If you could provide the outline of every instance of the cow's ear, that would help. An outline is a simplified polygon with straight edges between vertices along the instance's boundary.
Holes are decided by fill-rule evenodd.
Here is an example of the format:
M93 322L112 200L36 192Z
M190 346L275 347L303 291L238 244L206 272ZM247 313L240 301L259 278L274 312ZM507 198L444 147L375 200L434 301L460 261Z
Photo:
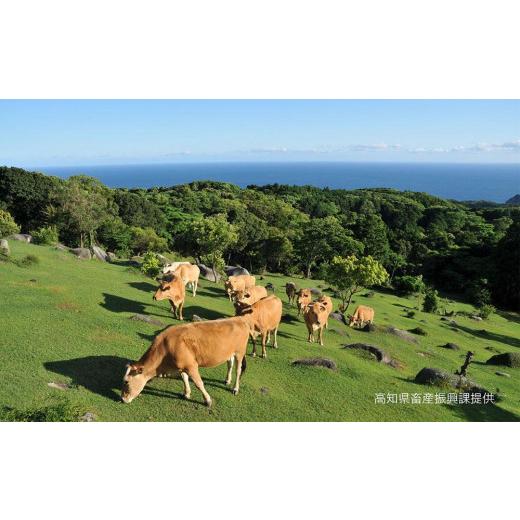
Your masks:
M143 365L131 364L129 368L129 374L133 376L140 374L143 372Z

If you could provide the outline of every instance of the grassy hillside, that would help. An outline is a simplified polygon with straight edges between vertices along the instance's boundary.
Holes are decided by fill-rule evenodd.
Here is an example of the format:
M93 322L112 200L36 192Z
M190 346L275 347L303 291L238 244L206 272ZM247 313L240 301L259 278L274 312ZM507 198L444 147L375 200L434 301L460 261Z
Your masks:
M321 282L292 279L276 275L266 276L260 283L272 282L284 303L284 318L279 334L279 350L269 349L267 359L249 357L239 396L234 397L224 384L225 366L200 370L213 401L213 409L207 409L193 384L192 401L182 399L182 381L168 378L153 380L133 403L124 406L118 402L121 381L126 361L139 358L162 327L128 319L136 313L146 314L168 325L179 323L172 319L167 302L154 302L151 296L156 284L128 266L78 260L68 253L45 247L10 241L13 257L19 259L28 254L37 255L39 263L29 267L20 267L12 263L0 263L0 376L0 404L22 409L40 407L64 399L104 421L401 421L518 420L520 416L520 369L487 366L483 363L496 352L520 352L520 316L502 313L480 323L457 315L455 326L417 310L414 319L405 317L407 310L416 306L417 301L377 292L373 297L357 296L354 301L372 306L376 312L376 324L408 329L419 326L427 330L428 336L417 336L418 344L412 344L388 333L351 330L336 320L330 320L324 347L306 342L306 331L303 321L287 303L283 286L291 279L301 286L320 286ZM430 393L450 391L414 384L413 377L424 366L443 368L452 372L461 365L467 348L475 352L475 363L470 366L468 376L493 393L498 387L501 399L497 406L426 404L374 404L375 393ZM232 306L224 295L223 286L202 280L197 298L187 296L184 316L189 319L194 314L211 319L234 314ZM399 370L379 363L353 351L341 349L343 344L361 342L380 346L403 365ZM339 365L336 373L324 368L291 366L293 360L318 355L333 359ZM447 342L460 344L460 352L439 348ZM66 390L49 387L50 382L71 384ZM457 311L472 309L465 304L452 304ZM508 373L510 377L496 375L497 371Z

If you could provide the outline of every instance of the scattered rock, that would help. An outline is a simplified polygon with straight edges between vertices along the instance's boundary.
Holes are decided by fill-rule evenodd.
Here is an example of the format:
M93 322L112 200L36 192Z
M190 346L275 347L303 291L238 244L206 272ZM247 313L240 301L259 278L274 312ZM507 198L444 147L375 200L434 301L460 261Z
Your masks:
M367 323L363 328L362 330L366 332L376 332L378 331L378 327L375 324L371 323Z
M375 295L376 294L372 291L369 292L364 295L364 297L369 298L373 298Z
M72 248L74 249L70 249L70 252L74 254L76 256L81 259L86 259L90 260L92 257L90 250L86 248Z
M108 261L108 257L107 254L101 247L97 246L92 246L92 250L94 257L101 261Z
M64 251L68 251L71 249L63 244L59 243L55 245L55 249L57 250Z
M250 275L249 271L247 269L243 268L240 266L224 266L224 271L227 276Z
M409 330L410 333L423 336L427 336L429 334L423 328L419 327L415 327L415 328Z
M218 282L221 278L219 274L220 273L216 273L216 277L215 279L215 275L210 267L208 267L203 264L197 264L200 270L200 276L209 281L214 282Z
M493 356L486 361L486 364L493 365L506 366L514 368L520 368L520 353L516 352L508 352L506 353L498 354Z
M476 321L483 321L483 318L479 316L473 315L471 315L470 318Z
M424 367L416 376L414 382L421 384L438 385L447 385L455 387L459 384L459 380L463 379L462 383L466 379L449 373L443 370L435 368L428 368Z
M460 348L457 344L450 342L440 346L442 348L453 350L460 350Z
M10 255L10 250L8 242L6 239L2 239L1 241L0 239L0 252L4 254L5 255Z
M80 419L81 422L93 422L96 420L96 416L91 412L86 412Z
M399 367L399 363L391 358L385 351L378 347L367 344L361 343L356 343L352 344L346 345L342 348L348 349L352 349L359 350L367 352L373 356L378 362L389 365L395 368Z
M21 241L29 243L33 242L32 241L32 235L28 234L13 234L10 238L15 239L13 240Z
M149 316L141 314L136 314L132 316L129 319L136 321L141 321L158 326L164 326L166 325L162 322Z
M62 390L67 390L71 388L68 384L64 383L49 382L48 385L49 387Z
M405 341L412 343L418 343L417 339L414 335L407 331L402 330L392 326L388 326L390 327L386 327L383 331L394 335Z
M113 261L117 260L117 255L115 253L111 252L107 252L107 258L109 262L115 262Z
M140 265L142 262L142 257L137 255L133 256L129 259L134 265Z
M266 395L269 393L269 389L266 387L261 387L259 390L261 394Z
M326 358L321 358L318 357L314 358L306 358L300 359L293 361L292 365L297 366L317 366L326 368L332 370L337 370L337 365L333 360Z
M205 321L205 319L195 314L192 317L192 321Z
M310 290L312 295L315 297L320 297L322 295L322 291L320 289L316 288L311 288Z
M499 376L510 378L512 376L509 374L504 372L498 371L496 371L495 374Z
M453 326L457 326L457 323L453 320L444 316L440 318L440 320L446 322L450 325Z
M331 318L341 322L345 324L347 324L347 322L345 316L339 312L333 312L328 316Z

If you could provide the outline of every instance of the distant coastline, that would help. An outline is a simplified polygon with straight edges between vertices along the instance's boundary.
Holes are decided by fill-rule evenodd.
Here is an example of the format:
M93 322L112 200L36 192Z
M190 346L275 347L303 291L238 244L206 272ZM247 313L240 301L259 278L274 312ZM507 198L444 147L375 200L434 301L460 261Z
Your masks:
M240 186L273 184L306 185L336 189L381 188L427 192L445 198L464 201L481 200L503 203L520 192L520 164L462 163L429 163L339 162L213 162L209 163L191 163L37 167L30 169L64 178L80 173L86 174L97 178L110 187L144 188L170 186L200 180L213 180L233 183Z

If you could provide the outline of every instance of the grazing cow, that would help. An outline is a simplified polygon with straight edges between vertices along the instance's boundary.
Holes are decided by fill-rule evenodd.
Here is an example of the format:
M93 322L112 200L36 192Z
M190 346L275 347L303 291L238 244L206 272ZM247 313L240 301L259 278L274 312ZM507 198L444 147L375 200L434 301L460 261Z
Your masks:
M273 347L277 349L277 333L282 314L282 302L276 295L270 295L249 306L245 305L241 306L237 311L238 315L249 325L253 347L252 356L256 357L256 339L260 334L262 338L262 357L266 358L266 345L268 336L272 330L274 334L274 340Z
M192 293L195 298L200 274L200 269L197 265L185 264L181 264L178 268L174 273L179 276L180 276L185 286L189 283L191 285Z
M173 273L182 265L191 265L190 262L183 261L179 261L177 262L169 263L164 266L162 271L163 275L165 275L169 273Z
M318 333L320 345L323 346L323 330L326 326L329 313L327 306L320 302L316 301L309 304L304 310L304 317L308 332L308 342L315 342L315 333L317 330Z
M291 282L287 282L285 287L288 300L288 301L291 306L294 302L296 298L297 292L297 288L295 284Z
M162 282L154 295L153 299L157 301L168 299L171 305L171 309L174 316L181 320L183 320L182 312L185 298L185 285L180 276L176 274L172 275L170 273Z
M226 386L232 383L232 367L236 360L236 376L235 385L232 391L234 395L238 394L241 374L245 371L247 344L250 332L248 324L241 318L230 318L184 324L179 326L171 326L156 336L152 344L138 362L128 364L124 377L121 398L123 402L129 403L140 394L147 382L154 377L165 374L180 373L184 383L184 398L191 399L190 377L204 397L206 405L211 406L212 399L205 389L199 371L199 367L214 367L227 362Z
M312 302L312 294L310 289L302 289L298 291L297 295L297 299L298 315L303 312L306 307Z
M248 306L252 305L261 299L267 297L267 291L265 287L261 286L254 286L242 291L240 290L235 292L233 296L235 302L243 306L247 305Z
M349 316L349 326L354 328L355 324L361 328L367 323L373 323L375 314L374 310L370 307L362 305L359 305L352 316Z
M251 287L255 286L256 282L256 277L249 275L240 275L236 276L229 276L225 283L225 288L228 295L230 301L232 301L232 297L235 292L239 291L243 291Z
M325 328L328 328L328 318L333 309L333 304L332 299L328 296L324 295L322 296L316 300L317 302L322 304L326 307L327 313L327 319L325 324Z

